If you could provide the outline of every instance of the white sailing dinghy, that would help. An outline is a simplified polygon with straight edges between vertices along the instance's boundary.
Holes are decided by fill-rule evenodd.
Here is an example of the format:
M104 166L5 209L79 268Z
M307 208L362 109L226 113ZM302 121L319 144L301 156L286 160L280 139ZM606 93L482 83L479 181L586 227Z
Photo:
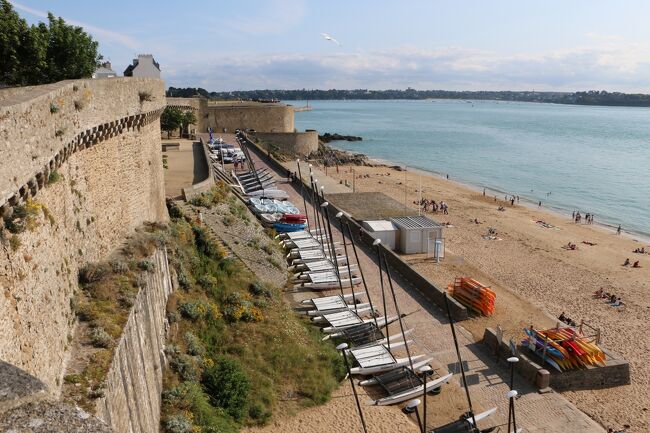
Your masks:
M308 273L313 272L334 271L335 269L334 265L331 261L327 260L320 260L318 261L303 263L290 267L289 270L296 274ZM348 267L344 265L342 266L337 266L339 273L348 272ZM350 270L354 271L358 270L358 265L350 265Z
M382 406L396 404L410 399L422 395L424 390L424 383L414 387L413 388L412 383L397 383L399 384L392 383L391 386L396 392L392 393L389 391L389 396L374 400L370 400L368 404ZM449 381L452 376L451 373L431 381L427 381L426 386L426 391L427 393ZM388 373L384 373L384 375L389 375L394 372L390 372Z
M366 375L377 374L381 373L409 365L410 362L408 357L400 358L395 358L386 345L375 345L365 347L349 349L350 354L359 366L350 368L350 374ZM426 355L416 355L411 357L412 361L423 362L425 364L429 363L433 358L423 359ZM394 350L408 343L402 342L395 344L391 344L391 350Z
M308 288L312 290L325 290L339 288L342 284L343 286L352 285L356 285L360 284L361 280L358 276L351 279L345 278L341 278L339 283L339 277L336 272L328 271L330 272L322 272L305 274L306 278L304 278L305 281L295 284L293 288L295 289L304 288Z
M362 319L351 311L347 310L329 315L328 320L330 326L324 328L320 331L327 334L332 334L331 337L335 337L340 336L339 332L344 330L344 329L368 323L369 324L375 324L380 328L385 327L387 323L389 324L398 320L398 316L392 316L387 319L383 317L378 318Z
M352 308L338 312L324 314L313 317L312 320L315 323L331 323L330 319L336 316L338 317L341 313L351 313L355 315L360 317L360 315L364 313L368 313L371 309L368 303L364 306L358 305L356 309Z
M350 300L359 299L366 295L362 292L355 292L349 294L341 295L337 295L322 297L311 298L301 301L301 304L306 305L310 305L314 307L318 310L323 310L334 309L343 307L350 304L345 303Z
M321 260L330 259L330 254L320 249L316 249L314 250L307 250L294 252L290 252L286 257L292 259L291 264L293 266L304 263ZM338 264L343 264L347 263L347 257L337 254L335 258Z

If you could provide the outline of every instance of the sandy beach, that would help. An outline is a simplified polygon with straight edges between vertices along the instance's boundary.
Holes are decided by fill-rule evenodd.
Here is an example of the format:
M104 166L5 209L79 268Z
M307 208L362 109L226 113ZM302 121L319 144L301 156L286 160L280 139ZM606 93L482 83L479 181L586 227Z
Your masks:
M462 324L477 340L481 339L485 327L499 325L506 330L506 335L521 337L521 328L531 324L540 327L553 326L561 311L578 323L582 320L601 331L603 346L621 355L631 363L632 385L593 391L568 392L563 394L586 413L605 426L632 425L631 431L644 432L650 430L650 416L647 411L650 402L648 353L650 335L647 331L650 303L646 292L650 289L650 256L632 253L635 248L645 247L649 251L648 244L612 232L596 225L576 224L568 218L548 211L505 202L503 197L485 196L462 185L433 175L399 171L387 166L354 166L356 191L380 191L402 202L417 212L420 186L424 198L444 201L449 207L449 215L427 213L437 222L450 222L454 227L445 229L446 258L438 266L424 254L404 257L418 270L439 286L446 287L456 276L471 276L492 287L497 293L496 313L491 318L474 318ZM601 287L620 296L625 304L623 308L615 308L591 295ZM330 168L329 175L352 184L351 167L339 167L339 173ZM488 227L496 228L499 240L484 240ZM640 261L641 269L622 266L626 258ZM569 241L578 245L577 250L562 249ZM505 211L497 211L498 206L504 206ZM536 221L545 221L546 227Z

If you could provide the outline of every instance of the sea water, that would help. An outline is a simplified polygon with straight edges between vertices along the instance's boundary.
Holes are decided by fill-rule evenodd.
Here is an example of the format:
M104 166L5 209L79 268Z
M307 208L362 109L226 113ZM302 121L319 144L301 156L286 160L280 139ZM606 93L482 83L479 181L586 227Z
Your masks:
M584 106L492 101L439 100L400 101L309 101L313 111L296 112L297 130L316 129L321 133L327 132L362 136L363 142L331 142L335 147L443 175L478 188L488 187L488 193L502 199L505 194L518 195L524 200L568 214L575 210L594 214L596 221L637 234L650 235L650 108ZM304 106L305 101L288 101L295 106Z

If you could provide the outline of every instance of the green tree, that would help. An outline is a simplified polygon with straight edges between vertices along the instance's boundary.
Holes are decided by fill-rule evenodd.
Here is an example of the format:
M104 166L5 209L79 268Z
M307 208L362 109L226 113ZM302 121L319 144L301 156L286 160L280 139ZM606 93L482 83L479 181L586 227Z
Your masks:
M195 113L191 110L189 110L182 114L182 116L180 128L180 134L181 138L183 136L183 132L189 132L188 128L190 124L196 124L197 120Z
M98 43L80 27L68 25L62 18L57 18L52 14L48 13L48 24L42 23L29 27L25 20L21 19L7 0L0 0L0 84L11 85L33 85L49 83L67 79L90 78L102 57L98 52Z
M161 115L160 121L161 129L167 132L169 138L172 131L181 128L184 119L184 115L182 111L178 108L174 107L166 107Z
M98 43L80 27L67 25L62 18L56 18L52 13L48 13L49 29L49 43L47 48L48 80L52 82L63 80L90 77L103 57L97 53Z
M19 82L22 65L21 59L22 55L21 48L29 32L29 28L25 20L20 18L18 14L13 9L12 5L6 0L0 0L0 84L13 84Z

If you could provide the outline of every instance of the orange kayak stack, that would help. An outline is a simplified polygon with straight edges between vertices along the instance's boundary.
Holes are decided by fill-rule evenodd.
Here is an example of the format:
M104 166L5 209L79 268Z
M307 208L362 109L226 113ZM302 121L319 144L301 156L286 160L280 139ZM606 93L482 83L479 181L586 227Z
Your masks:
M463 278L456 278L453 285L448 285L448 290L452 297L467 307L480 314L485 316L489 316L493 314L496 295L490 288L471 278L461 277Z

